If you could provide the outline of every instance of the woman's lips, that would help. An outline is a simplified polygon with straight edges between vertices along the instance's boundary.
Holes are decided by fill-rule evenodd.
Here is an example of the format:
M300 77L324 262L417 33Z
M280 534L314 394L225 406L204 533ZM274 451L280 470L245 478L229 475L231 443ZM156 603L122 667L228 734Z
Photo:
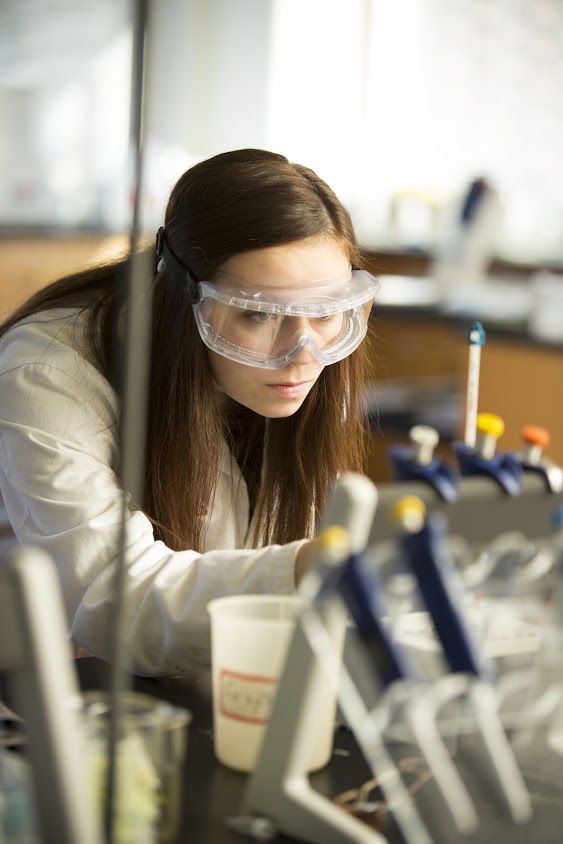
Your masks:
M280 395L287 398L298 398L308 391L310 381L305 381L303 382L295 383L273 384L266 385Z

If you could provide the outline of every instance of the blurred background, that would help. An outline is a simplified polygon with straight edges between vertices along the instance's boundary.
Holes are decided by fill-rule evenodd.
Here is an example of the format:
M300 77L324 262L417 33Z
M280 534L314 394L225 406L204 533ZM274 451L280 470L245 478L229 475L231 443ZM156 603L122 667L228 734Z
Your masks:
M434 217L477 175L487 176L502 195L503 215L495 243L495 253L514 261L563 262L563 193L558 175L563 122L563 4L558 0L317 0L152 0L150 122L147 138L147 198L152 224L157 226L168 190L180 173L194 161L227 149L253 145L277 150L316 169L336 190L352 211L361 240L369 247L434 248L437 234ZM0 97L2 186L0 192L0 221L4 227L39 227L118 231L128 226L127 159L132 3L125 0L3 0L0 12Z
M563 194L559 160L563 133L563 2L554 0L151 0L148 44L142 218L150 236L161 223L166 198L179 175L193 163L221 151L248 146L272 149L312 168L333 187L350 210L369 266L382 277L382 293L372 326L379 373L372 390L375 439L400 437L412 419L435 423L446 440L458 433L463 399L467 319L481 318L489 338L483 360L482 409L506 415L508 444L519 442L519 426L529 421L556 427L563 411L552 402L561 385L563 336ZM127 249L132 207L132 174L129 135L133 1L119 0L1 0L0 19L0 317L35 289L57 276ZM379 477L386 470L376 461L372 472Z

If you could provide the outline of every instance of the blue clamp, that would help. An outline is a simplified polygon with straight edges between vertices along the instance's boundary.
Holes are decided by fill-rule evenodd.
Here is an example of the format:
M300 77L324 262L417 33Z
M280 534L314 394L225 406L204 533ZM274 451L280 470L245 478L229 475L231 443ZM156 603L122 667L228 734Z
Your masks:
M404 534L401 538L401 545L412 570L442 646L449 669L454 673L469 673L481 678L492 679L494 668L492 662L485 656L481 644L473 634L463 608L463 588L453 564L447 555L444 544L447 526L446 517L441 513L433 513L418 532Z
M437 430L430 426L424 425L415 425L409 430L410 446L393 446L389 449L388 454L395 479L399 481L421 480L431 485L442 498L448 501L454 501L458 496L458 476L454 469L440 458L435 456L434 449L440 439Z
M540 474L544 478L547 487L550 492L557 494L563 491L563 469L547 458L543 458L539 463L525 461L520 453L516 452L511 455L524 471Z
M453 501L457 499L459 492L458 476L455 470L440 458L435 457L426 465L418 463L413 459L413 449L409 446L393 446L387 451L391 463L394 477L397 481L421 480L431 485L442 498L447 501Z
M331 587L339 593L347 608L354 623L361 642L383 687L388 688L392 683L402 680L415 679L416 675L406 656L393 640L383 619L388 613L385 606L382 587L375 571L369 567L362 554L352 554L344 565L336 573Z
M507 494L515 496L520 494L521 490L523 470L521 465L512 454L496 453L490 458L484 457L472 447L467 446L463 441L452 444L458 460L459 470L462 476L486 475L495 479Z

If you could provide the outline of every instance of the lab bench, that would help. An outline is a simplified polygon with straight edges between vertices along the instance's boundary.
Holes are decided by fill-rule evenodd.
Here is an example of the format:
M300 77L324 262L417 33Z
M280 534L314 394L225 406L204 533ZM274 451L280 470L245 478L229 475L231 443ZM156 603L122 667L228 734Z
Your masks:
M395 757L404 761L405 777L423 815L436 830L436 841L440 844L527 844L532 840L547 844L560 844L563 821L563 759L546 748L541 737L537 734L519 752L520 766L531 794L534 816L529 823L515 825L497 796L487 767L481 764L478 747L467 748L463 775L478 808L481 826L474 834L460 836L456 834L423 763L410 746L397 745ZM214 758L211 707L211 684L209 672L190 678L166 679L130 677L133 688L190 709L194 716L189 731L183 790L181 829L176 844L239 844L243 839L227 827L225 819L240 813L247 776L225 768ZM311 785L322 794L331 798L353 788L360 788L372 775L349 729L340 725L336 730L332 759L324 769L311 775ZM76 661L82 689L108 687L108 666L91 657ZM402 844L402 838L390 814L384 814L381 829L390 844ZM272 840L279 843L295 840L279 833Z

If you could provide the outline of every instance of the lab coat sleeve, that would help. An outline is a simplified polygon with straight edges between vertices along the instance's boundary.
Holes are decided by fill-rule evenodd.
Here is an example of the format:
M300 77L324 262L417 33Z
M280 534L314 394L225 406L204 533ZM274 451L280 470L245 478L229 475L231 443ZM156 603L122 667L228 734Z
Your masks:
M48 363L29 363L2 370L0 377L0 490L13 528L20 542L43 547L57 563L72 640L103 660L110 658L109 648L115 572L123 507L121 490L114 469L117 459L115 397L99 374L82 359L82 363L61 368ZM300 542L260 549L174 552L154 538L151 523L142 512L126 506L126 593L125 632L128 669L144 675L189 673L210 662L208 600L224 595L238 593L289 593L294 590L293 567Z

